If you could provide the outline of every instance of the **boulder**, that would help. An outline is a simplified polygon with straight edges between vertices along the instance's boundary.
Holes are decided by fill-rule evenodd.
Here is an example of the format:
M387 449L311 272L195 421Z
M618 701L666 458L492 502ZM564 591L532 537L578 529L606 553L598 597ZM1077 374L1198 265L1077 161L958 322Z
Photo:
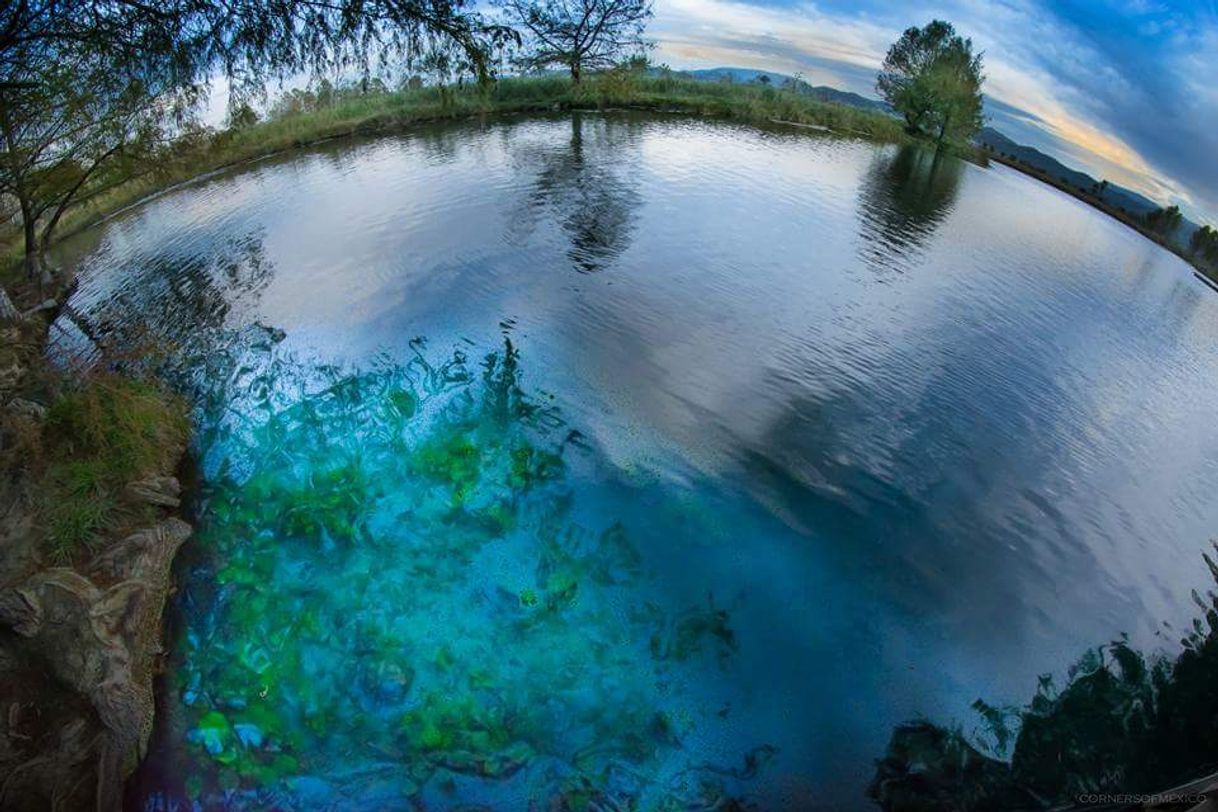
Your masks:
M189 525L173 517L107 547L80 571L59 567L42 570L0 591L0 694L0 705L9 704L9 723L0 737L0 809L81 808L81 804L105 810L120 809L123 783L147 748L154 712L152 685L155 658L161 649L161 617L170 586L170 567L175 554L192 532ZM22 730L21 719L30 712L37 712L36 736Z

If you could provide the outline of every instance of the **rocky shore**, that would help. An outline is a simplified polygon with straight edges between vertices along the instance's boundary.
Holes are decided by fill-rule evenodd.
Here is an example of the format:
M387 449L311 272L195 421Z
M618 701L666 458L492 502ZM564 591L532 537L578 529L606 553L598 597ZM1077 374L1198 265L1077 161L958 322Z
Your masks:
M94 468L112 476L126 475L127 467L99 465L76 456L100 451L86 443L65 443L55 409L72 418L62 392L81 385L46 367L44 351L51 308L28 309L26 319L0 325L0 809L119 809L125 781L144 754L152 728L154 709L152 683L163 649L163 609L172 590L171 565L177 551L191 534L191 527L179 517L179 485L174 472L185 451L185 430L149 432L149 440L162 444L155 455L131 456L143 468L121 487L99 475L82 486L75 483ZM83 519L48 502L61 498L57 488L77 499L75 488L95 489L79 497L105 507L105 515L86 514L87 541L68 547L54 542L57 521L78 529ZM103 410L89 417L108 431L127 428Z

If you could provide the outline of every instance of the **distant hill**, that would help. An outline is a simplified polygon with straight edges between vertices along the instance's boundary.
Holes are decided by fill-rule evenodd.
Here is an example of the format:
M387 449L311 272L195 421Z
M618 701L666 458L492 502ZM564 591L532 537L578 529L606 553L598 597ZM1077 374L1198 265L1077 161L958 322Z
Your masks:
M976 140L997 152L1015 157L1027 164L1062 180L1075 187L1090 191L1099 182L1089 174L1068 167L1056 159L1034 148L1019 144L992 128L986 127L979 132ZM1139 216L1144 215L1159 208L1158 204L1143 195L1110 182L1101 197L1105 202Z
M851 92L839 90L828 86L814 86L803 80L798 80L791 76L771 72L742 68L720 67L709 69L686 71L681 73L697 80L708 81L730 81L736 83L745 84L757 82L762 75L768 77L772 86L783 87L792 84L802 93L812 96L821 101L849 106L864 110L891 113L891 109L886 103Z

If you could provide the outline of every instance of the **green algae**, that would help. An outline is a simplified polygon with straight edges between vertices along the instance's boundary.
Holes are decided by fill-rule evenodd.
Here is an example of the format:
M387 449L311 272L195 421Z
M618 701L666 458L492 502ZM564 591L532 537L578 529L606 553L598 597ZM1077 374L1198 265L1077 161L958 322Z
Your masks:
M208 472L199 537L211 560L199 573L176 679L191 760L202 778L191 799L235 807L303 808L355 797L376 805L489 791L476 786L525 781L530 797L551 798L569 808L597 808L610 798L622 808L656 808L701 794L707 775L680 769L683 737L703 722L699 703L673 689L674 669L705 660L723 667L736 648L728 613L713 603L681 611L636 597L649 581L644 557L620 520L593 524L577 509L572 468L586 454L553 405L525 394L518 350L509 342L481 360L481 375L470 374L463 353L434 366L418 344L412 361L352 374L331 368L307 371L274 357L227 378L241 383L240 405L202 416L203 458Z

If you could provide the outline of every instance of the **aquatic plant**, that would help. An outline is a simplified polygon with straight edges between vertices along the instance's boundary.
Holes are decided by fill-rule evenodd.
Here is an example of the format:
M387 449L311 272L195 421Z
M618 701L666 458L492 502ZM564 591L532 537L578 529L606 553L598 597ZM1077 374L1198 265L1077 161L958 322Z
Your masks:
M523 781L527 795L569 809L681 808L699 798L734 798L748 779L687 764L681 743L704 714L672 687L675 670L709 661L725 668L736 646L729 613L711 601L705 607L635 606L637 592L648 576L644 558L622 522L588 523L574 484L570 458L589 453L552 404L525 393L518 349L510 341L482 358L476 374L464 352L432 364L425 342L414 342L409 360L360 371L308 367L279 352L255 330L245 336L263 349L235 351L211 370L228 388L224 395L197 393L204 478L198 545L208 556L186 584L186 627L174 674L194 780L185 792L202 804L302 808L486 797L487 786Z

